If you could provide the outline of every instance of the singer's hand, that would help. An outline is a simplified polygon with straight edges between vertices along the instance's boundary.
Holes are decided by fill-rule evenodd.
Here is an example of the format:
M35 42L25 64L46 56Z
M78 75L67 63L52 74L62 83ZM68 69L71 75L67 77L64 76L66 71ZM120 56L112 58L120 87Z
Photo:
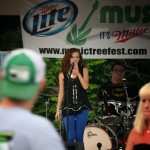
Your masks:
M56 121L60 121L60 112L58 110L55 115L55 119Z
M79 70L78 65L75 61L74 63L74 66L73 73L77 75L79 74Z

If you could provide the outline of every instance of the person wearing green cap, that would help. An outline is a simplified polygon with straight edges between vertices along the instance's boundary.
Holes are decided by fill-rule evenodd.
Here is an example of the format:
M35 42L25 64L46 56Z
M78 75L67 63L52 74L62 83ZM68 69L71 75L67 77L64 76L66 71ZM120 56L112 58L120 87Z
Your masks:
M3 150L33 150L65 150L64 145L61 138L52 123L47 119L41 116L36 115L31 112L35 102L39 95L42 90L44 89L46 81L45 77L46 67L45 63L41 56L33 50L25 49L19 49L11 52L11 53L6 59L4 63L3 76L1 83L1 87L2 100L0 104L0 149Z
M2 98L1 93L2 86L1 88L1 85L2 75L2 71L0 69L0 102Z

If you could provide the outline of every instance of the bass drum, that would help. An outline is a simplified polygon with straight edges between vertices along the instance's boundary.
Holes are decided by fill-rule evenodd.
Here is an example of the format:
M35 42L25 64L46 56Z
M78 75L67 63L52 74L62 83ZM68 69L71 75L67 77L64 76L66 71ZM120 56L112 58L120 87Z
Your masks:
M118 141L117 137L113 131L107 126L101 125L95 125L93 126L88 126L85 128L83 140L84 142L84 146L85 150L99 150L97 149L104 150L117 150L118 148Z

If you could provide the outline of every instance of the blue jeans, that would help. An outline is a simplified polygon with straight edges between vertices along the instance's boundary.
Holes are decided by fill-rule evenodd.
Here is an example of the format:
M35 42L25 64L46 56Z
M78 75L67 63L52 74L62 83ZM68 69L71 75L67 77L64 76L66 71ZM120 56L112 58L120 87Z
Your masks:
M86 126L88 119L88 114L89 110L82 110L81 112L75 115L69 116L68 119L68 126L69 126L68 130L67 130L67 117L63 117L64 126L67 134L67 131L68 131L68 140L70 142L74 142L75 139L77 143L78 142L83 141L83 138L84 130Z

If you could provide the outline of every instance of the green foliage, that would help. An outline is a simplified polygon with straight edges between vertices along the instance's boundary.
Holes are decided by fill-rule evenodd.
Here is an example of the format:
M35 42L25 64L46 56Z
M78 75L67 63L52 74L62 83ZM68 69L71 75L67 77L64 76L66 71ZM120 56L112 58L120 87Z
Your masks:
M47 65L47 76L46 74L47 80L47 86L58 86L58 74L60 70L61 59L54 58L48 59L50 58L45 58L45 61Z
M110 67L113 62L118 61L124 63L127 67L126 78L131 82L135 82L139 87L144 84L144 83L149 82L149 73L150 73L149 69L146 69L150 65L150 61L148 60L143 61L143 60L116 60L96 59L86 59L85 61L86 65L89 70L89 78L90 84L88 90L87 89L88 98L93 108L93 110L91 110L89 114L89 118L93 120L99 120L101 116L101 109L97 107L97 103L96 99L98 87L105 82L109 80L110 76ZM47 86L57 86L58 88L58 76L60 69L60 65L61 59L55 59L47 58L45 60L47 64L48 68L47 73ZM55 112L56 108L57 100L57 94L55 97L51 97L50 100L50 104L48 108L48 118L53 121L55 126L59 129L59 123L54 121ZM45 96L44 100L45 98L44 102L41 95L40 100L43 103L41 104L40 103L35 106L36 110L34 108L34 113L38 114L46 116L45 115L45 108L44 104L47 99ZM142 67L140 66L145 66L146 68ZM135 77L136 75L137 79ZM40 104L41 106L39 107ZM44 109L43 111L41 110Z

